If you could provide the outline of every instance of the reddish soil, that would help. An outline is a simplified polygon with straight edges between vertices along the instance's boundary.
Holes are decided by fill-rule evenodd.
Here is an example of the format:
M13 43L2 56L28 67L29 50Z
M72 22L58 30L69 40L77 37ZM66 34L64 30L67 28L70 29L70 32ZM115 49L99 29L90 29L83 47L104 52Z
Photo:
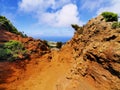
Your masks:
M90 85L89 84L88 82L84 81L84 79L79 77L73 80L69 78L69 74L72 67L75 63L75 62L70 59L72 58L67 58L67 60L62 60L58 53L59 52L54 51L50 54L52 55L52 59L50 60L47 59L51 56L47 55L40 57L42 58L37 58L28 62L22 62L18 64L17 62L15 63L1 62L0 65L1 70L0 71L3 73L0 73L1 81L2 81L0 85L0 90L89 90L94 90L94 87ZM22 65L24 66L19 66L19 64Z
M23 67L20 66L16 63L1 62L0 64L0 68L2 73L0 73L1 81L2 81L0 85L0 90L27 90L25 89L32 90L55 90L53 89L57 88L57 84L58 80L64 77L70 69L72 62L63 61L59 61L60 56L57 54L58 55L53 55L57 53L55 52L51 53L53 54L52 60L48 60L48 58L51 56L47 55L40 57L42 58L37 58L33 60L32 59L29 63L21 63L21 65L23 64ZM28 65L24 67L24 65ZM20 65L20 62L19 63ZM7 76L8 75L10 76Z

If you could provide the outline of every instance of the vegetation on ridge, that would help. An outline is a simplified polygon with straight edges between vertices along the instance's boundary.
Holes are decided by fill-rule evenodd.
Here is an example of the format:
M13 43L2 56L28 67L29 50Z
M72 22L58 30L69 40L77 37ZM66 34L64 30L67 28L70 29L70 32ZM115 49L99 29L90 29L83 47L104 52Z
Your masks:
M73 24L71 25L73 29L74 28L77 32L78 28L79 28L81 27L76 24Z
M6 17L2 16L0 16L0 30L6 30L12 33L14 33L18 35L21 35L23 37L27 37L27 35L22 33L23 32L19 32L12 24Z
M117 21L118 21L118 15L116 13L110 12L103 12L101 15L103 16L106 22Z
M114 22L112 25L112 27L113 29L120 28L120 22Z

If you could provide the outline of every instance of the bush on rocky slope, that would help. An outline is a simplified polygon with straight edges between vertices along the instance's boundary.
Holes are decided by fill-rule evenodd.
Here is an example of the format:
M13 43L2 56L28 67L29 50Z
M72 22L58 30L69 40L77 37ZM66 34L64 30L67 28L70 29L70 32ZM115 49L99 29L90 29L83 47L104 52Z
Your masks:
M63 43L61 42L57 42L57 46L55 47L60 48L61 48Z
M3 60L14 61L15 60L24 59L29 56L29 55L27 51L24 47L23 44L17 41L12 40L8 42L7 42L2 46L0 48L0 59Z
M116 13L110 12L103 12L102 15L104 18L106 22L113 21L118 21L118 15Z
M71 25L73 29L74 28L77 32L78 28L79 28L81 27L76 24L73 24Z
M112 27L113 29L120 28L120 22L114 22L112 25Z
M73 24L71 25L72 27L77 33L82 34L83 32L83 31L82 27L81 27L76 24Z

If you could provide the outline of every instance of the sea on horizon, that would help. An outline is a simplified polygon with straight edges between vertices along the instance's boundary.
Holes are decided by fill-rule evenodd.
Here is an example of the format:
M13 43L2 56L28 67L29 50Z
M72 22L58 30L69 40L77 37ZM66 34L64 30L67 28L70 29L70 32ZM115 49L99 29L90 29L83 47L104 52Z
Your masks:
M38 39L50 41L57 42L66 42L70 40L71 40L72 36L70 37L60 37L54 36L56 37L52 36L46 37L47 36L41 37L43 36L36 36L33 38Z

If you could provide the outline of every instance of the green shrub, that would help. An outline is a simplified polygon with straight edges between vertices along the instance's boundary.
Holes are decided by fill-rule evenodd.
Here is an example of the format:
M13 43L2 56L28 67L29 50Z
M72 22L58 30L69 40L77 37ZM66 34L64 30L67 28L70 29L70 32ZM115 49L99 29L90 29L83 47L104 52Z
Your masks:
M48 42L47 40L43 40L43 43L47 46L49 47Z
M11 55L11 51L8 49L0 48L0 59L2 60L6 60L4 59L8 60L6 59Z
M112 27L113 29L120 28L120 22L114 22L112 25Z
M11 50L21 50L25 47L21 44L23 43L18 42L20 41L11 40L10 41L5 43L4 47Z
M73 29L74 28L76 31L81 27L76 24L73 24L71 25Z
M26 49L24 48L23 44L17 41L12 40L10 41L5 43L3 47L4 48L0 48L0 59L5 60L12 61L26 58L27 56L28 58L28 53Z
M63 47L62 46L62 42L57 42L57 43L56 47L59 48Z
M113 21L118 21L118 15L116 13L110 12L103 12L102 15L104 18L106 22Z

